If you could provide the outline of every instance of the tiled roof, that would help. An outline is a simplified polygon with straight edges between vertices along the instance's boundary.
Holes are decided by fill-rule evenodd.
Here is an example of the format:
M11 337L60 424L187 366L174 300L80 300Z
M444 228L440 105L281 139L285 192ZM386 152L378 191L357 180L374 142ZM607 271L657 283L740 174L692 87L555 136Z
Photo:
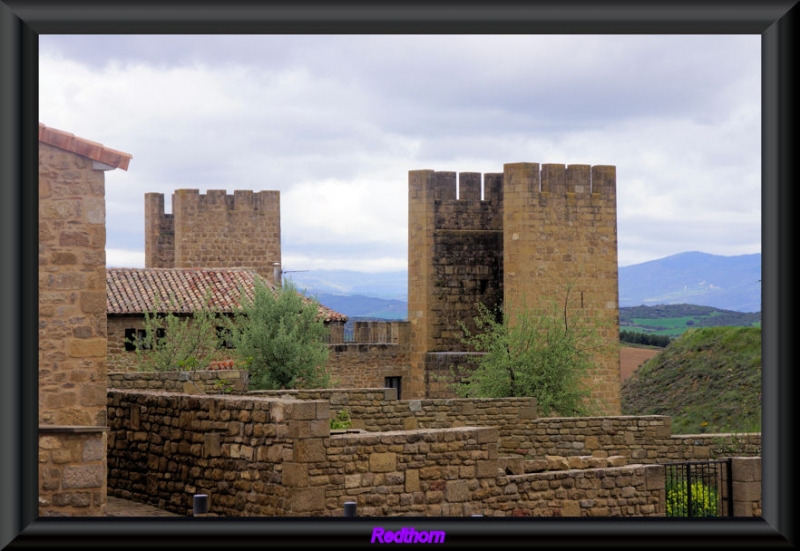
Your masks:
M132 155L106 147L99 143L77 137L73 134L45 126L39 122L39 141L58 148L80 155L109 166L127 171Z
M140 314L153 311L158 300L161 311L188 314L203 307L208 295L212 306L222 312L229 313L239 307L242 291L248 300L252 300L255 282L258 278L272 288L272 284L259 276L255 271L243 268L213 269L127 268L106 268L107 290L107 314ZM347 316L320 305L320 314L325 316L325 322L338 321L347 322Z

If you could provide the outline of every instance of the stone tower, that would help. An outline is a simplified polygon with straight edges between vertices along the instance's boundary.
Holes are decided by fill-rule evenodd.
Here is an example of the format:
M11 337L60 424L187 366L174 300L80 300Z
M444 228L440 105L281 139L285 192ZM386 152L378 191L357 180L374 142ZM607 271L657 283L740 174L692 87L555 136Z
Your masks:
M172 214L165 214L164 195L160 193L145 193L145 266L149 268L252 268L268 281L275 283L275 266L281 263L280 218L280 197L278 191L262 191L258 192L237 190L229 196L224 190L208 190L204 196L194 189L178 189L172 195Z
M429 373L458 361L457 354L464 351L460 322L470 325L479 301L490 308L502 305L537 307L544 301L567 301L569 315L585 315L603 322L602 336L609 342L618 341L618 283L616 201L616 174L614 166L603 166L516 163L504 165L504 172L483 174L483 194L480 173L435 172L427 170L409 171L409 320L411 324L411 392L416 396L436 396ZM597 356L590 382L594 397L603 405L605 415L620 414L619 350L611 345L606 353Z

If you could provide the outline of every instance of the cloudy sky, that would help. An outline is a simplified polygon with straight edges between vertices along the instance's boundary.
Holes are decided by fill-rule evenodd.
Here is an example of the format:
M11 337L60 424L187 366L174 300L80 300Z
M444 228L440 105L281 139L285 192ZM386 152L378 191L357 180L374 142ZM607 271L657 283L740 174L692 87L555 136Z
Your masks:
M170 195L175 189L280 190L283 270L349 269L374 272L407 269L408 170L502 172L503 163L615 164L617 171L619 264L626 266L690 250L733 256L761 252L760 35L439 35L314 35L126 35L40 35L40 122L133 155L128 171L107 171L107 265L135 267L144 266L144 193L163 192L171 213Z

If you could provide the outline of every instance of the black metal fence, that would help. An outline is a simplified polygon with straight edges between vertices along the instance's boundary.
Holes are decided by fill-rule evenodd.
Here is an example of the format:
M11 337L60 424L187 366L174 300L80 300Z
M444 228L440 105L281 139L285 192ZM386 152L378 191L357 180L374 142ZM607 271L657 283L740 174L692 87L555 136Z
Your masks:
M721 460L697 461L665 464L666 516L671 517L714 517L733 516L731 464L730 458Z

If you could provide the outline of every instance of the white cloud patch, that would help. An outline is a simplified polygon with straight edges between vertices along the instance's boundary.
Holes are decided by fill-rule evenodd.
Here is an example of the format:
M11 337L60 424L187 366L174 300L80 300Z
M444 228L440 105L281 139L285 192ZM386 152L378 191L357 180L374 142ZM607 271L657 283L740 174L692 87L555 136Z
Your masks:
M108 262L142 262L144 245L144 193L164 192L168 213L175 189L280 190L283 263L326 269L397 270L407 265L407 176L410 169L501 172L504 162L611 164L617 167L619 261L623 266L691 249L723 255L760 252L760 37L754 36L521 35L441 36L281 36L65 36L40 36L40 122L134 155L128 171L106 172Z

